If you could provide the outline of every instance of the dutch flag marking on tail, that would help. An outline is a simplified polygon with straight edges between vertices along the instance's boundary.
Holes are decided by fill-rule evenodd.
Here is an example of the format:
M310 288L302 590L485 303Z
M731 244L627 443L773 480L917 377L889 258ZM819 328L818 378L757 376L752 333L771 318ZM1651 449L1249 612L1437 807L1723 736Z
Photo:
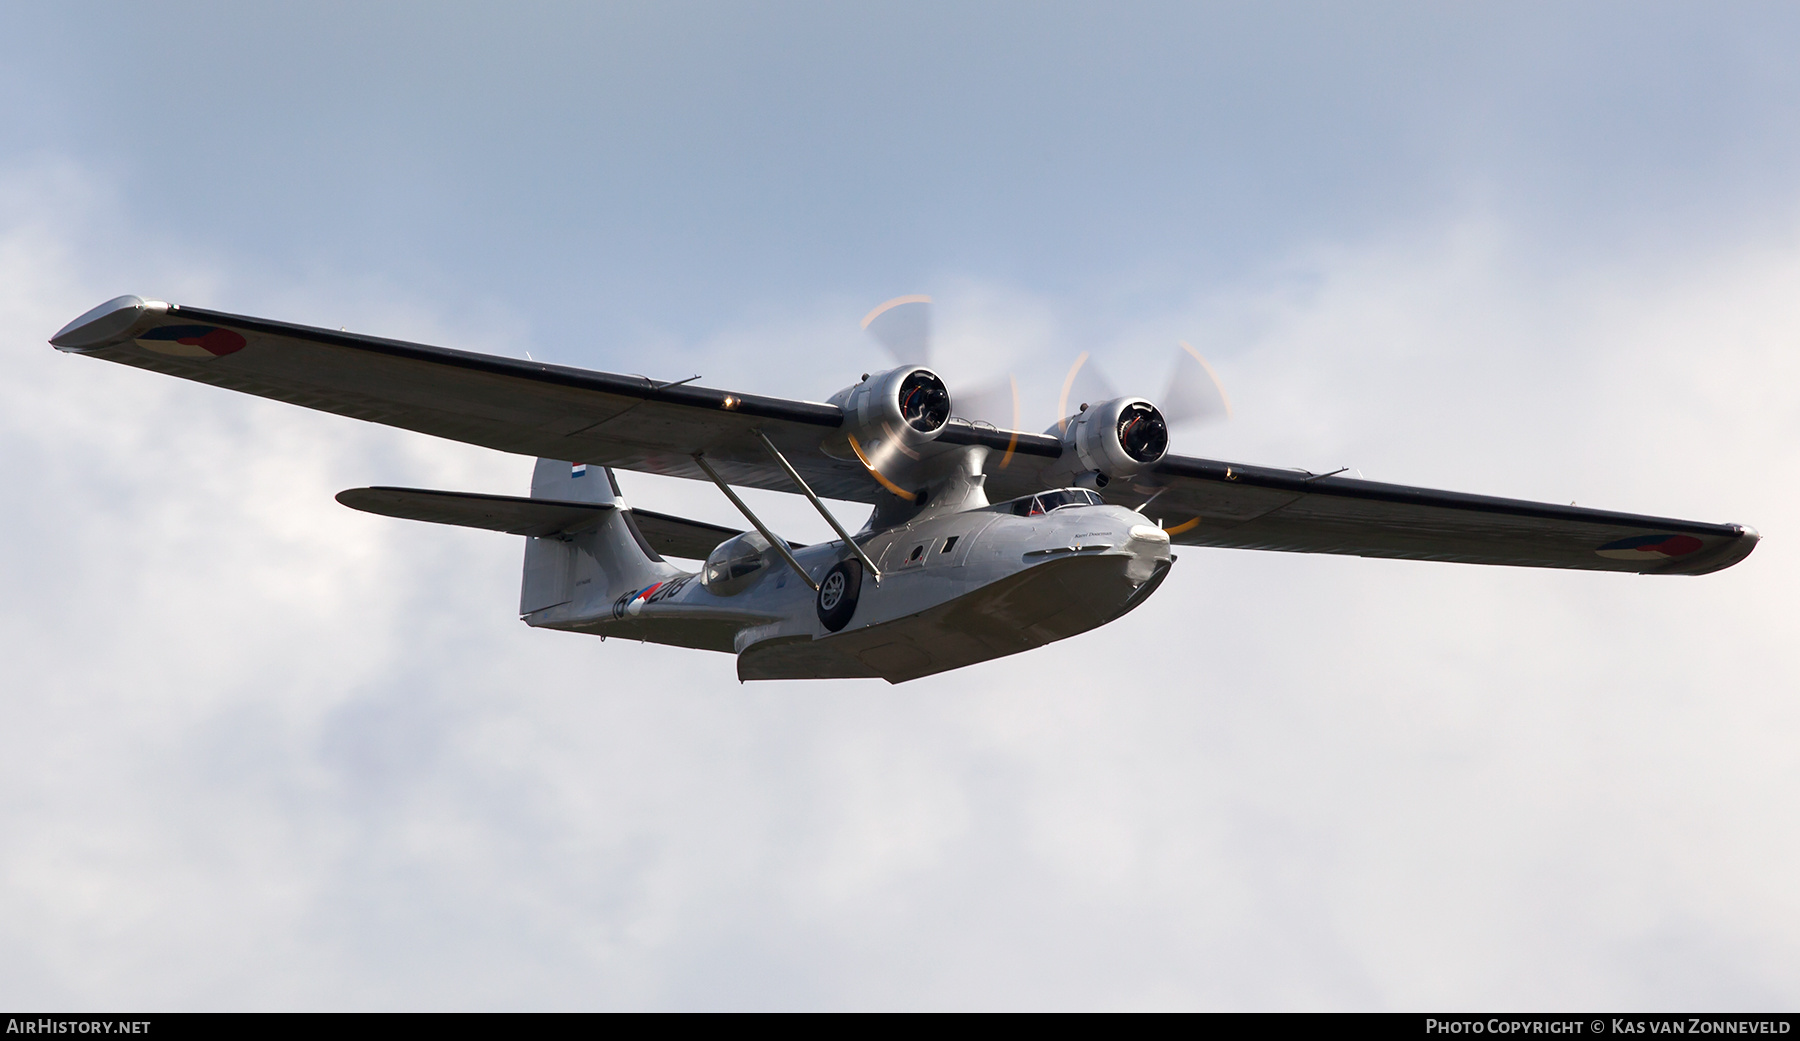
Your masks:
M574 463L571 468L571 479L581 478L585 476L588 468L587 463Z

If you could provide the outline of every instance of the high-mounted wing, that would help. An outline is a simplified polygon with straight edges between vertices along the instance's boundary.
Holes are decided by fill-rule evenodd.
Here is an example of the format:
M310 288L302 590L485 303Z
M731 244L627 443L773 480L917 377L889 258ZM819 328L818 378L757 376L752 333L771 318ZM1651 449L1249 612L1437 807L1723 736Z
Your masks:
M880 484L855 457L823 450L844 425L844 413L834 405L755 396L472 353L122 297L82 315L51 339L59 349L498 450L697 479L707 477L693 457L701 453L729 483L787 491L795 488L756 436L766 435L818 494L873 503L883 495ZM1494 564L1692 575L1724 569L1749 555L1759 537L1753 529L1424 489L1170 455L1131 482L1118 482L1105 493L1114 501L1147 508L1179 544ZM1058 438L951 419L936 442L988 447L987 492L996 501L1041 490L1065 450Z
M842 411L834 405L772 398L486 355L155 302L128 296L110 301L81 316L51 339L59 349L329 412L512 453L706 480L693 457L699 452L732 484L788 491L795 487L752 433L759 429L783 452L818 494L872 503L880 487L855 457L835 458L819 448L843 423Z
M391 517L540 537L579 532L619 506L612 503L600 504L475 493L386 487L346 489L335 497L341 504L365 512ZM660 554L702 560L722 542L743 533L739 529L632 508L630 516L651 548ZM790 548L803 548L801 544L789 542Z

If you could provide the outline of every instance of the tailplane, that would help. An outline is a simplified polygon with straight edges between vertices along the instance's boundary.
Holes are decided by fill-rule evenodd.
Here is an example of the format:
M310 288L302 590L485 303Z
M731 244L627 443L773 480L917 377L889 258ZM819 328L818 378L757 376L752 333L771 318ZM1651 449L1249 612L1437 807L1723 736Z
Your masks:
M539 458L533 473L530 498L473 493L382 487L348 489L337 496L339 503L362 511L394 517L507 532L527 537L521 588L520 614L533 624L560 622L610 603L614 596L687 573L663 560L661 552L692 559L703 559L717 544L742 533L731 528L656 513L632 511L625 503L610 468Z

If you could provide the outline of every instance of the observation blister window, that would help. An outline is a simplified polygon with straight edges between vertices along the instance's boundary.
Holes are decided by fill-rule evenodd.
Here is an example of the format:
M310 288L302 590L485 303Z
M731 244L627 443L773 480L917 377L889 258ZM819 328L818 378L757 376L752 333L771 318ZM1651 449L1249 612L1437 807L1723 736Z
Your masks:
M760 571L769 566L768 551L771 544L757 532L747 532L718 545L707 558L702 573L702 583L708 590L721 595L728 595L740 591Z

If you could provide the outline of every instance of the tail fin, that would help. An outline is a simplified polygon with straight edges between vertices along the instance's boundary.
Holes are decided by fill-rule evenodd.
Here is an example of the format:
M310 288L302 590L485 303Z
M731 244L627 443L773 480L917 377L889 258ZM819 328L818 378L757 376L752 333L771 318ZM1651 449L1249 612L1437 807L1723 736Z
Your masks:
M520 615L529 615L573 602L578 610L582 602L609 603L618 590L637 588L681 572L663 561L645 540L621 498L616 480L609 468L539 458L533 474L530 497L570 502L618 504L621 508L604 513L592 528L574 534L527 538L521 592Z

